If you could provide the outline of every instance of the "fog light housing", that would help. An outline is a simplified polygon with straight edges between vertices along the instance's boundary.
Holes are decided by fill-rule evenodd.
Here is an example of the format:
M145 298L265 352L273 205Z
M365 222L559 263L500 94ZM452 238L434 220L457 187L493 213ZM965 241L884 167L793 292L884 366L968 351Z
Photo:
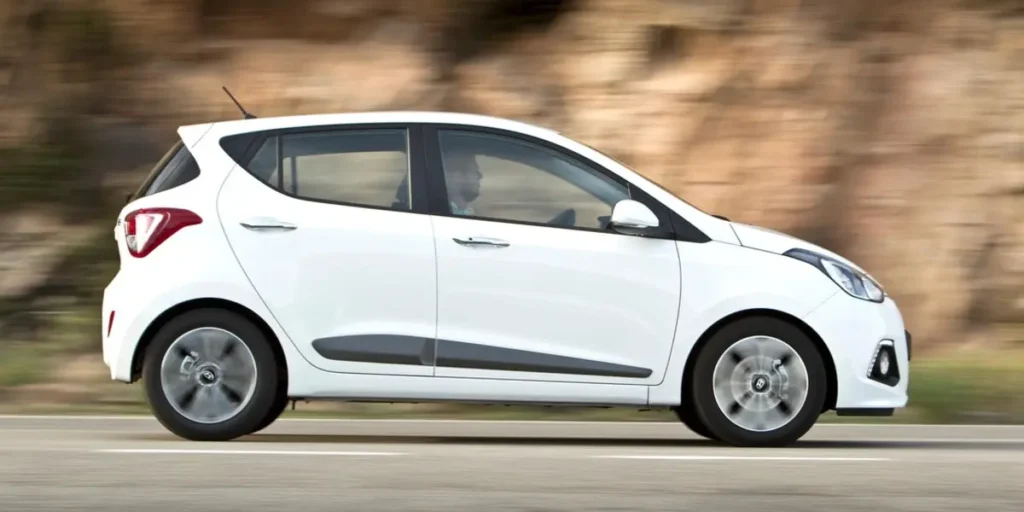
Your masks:
M874 353L868 368L868 378L875 381L891 386L894 386L899 383L901 378L894 345L893 340L883 340L879 344Z
M879 375L886 378L889 374L891 360L888 351L880 351L878 361Z

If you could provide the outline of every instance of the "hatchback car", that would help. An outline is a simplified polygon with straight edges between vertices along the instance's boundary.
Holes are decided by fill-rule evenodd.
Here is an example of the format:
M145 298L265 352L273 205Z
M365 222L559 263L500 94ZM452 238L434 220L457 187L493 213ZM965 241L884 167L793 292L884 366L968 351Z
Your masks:
M245 119L180 127L177 141L120 213L114 233L122 266L103 297L103 357L115 381L142 381L155 417L172 433L191 440L228 440L260 431L276 420L291 400L529 404L670 409L698 435L736 446L788 445L803 436L826 410L848 415L889 415L906 404L911 341L897 305L863 269L840 256L808 242L703 212L600 151L543 127L494 117L442 112L374 112Z

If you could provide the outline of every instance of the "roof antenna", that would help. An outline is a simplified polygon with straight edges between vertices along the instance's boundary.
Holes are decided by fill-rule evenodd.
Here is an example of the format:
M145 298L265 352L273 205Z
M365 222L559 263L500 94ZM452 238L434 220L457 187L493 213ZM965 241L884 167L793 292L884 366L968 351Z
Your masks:
M223 89L238 108L242 112L245 119L254 119L257 117L245 110L242 106L235 98L226 87L222 86Z

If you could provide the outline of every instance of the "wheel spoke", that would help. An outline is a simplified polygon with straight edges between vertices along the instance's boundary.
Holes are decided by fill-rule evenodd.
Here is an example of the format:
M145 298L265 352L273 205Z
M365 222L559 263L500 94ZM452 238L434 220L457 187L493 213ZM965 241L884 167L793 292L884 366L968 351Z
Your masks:
M230 386L226 384L222 383L218 388L225 397L233 403L236 404L241 403L244 399L243 394L238 391Z
M737 399L733 401L729 408L728 413L733 416L738 414L745 410L747 404L751 399L754 395L750 391L746 391Z
M790 404L785 400L781 400L776 407L776 408L781 414L788 417L792 414L792 410Z
M743 410L743 406L737 401L733 401L731 406L729 407L728 412L729 416L734 416L741 413Z
M243 351L237 349L241 344L236 342L232 346L230 352L226 357L219 359L220 366L225 374L237 375L246 378L255 372L251 359L247 358Z
M194 384L187 387L183 393L177 395L176 402L178 406L185 410L190 410L194 408L199 394L200 388L199 384Z
M217 329L206 329L201 332L200 337L200 342L202 346L200 353L204 361L217 361L221 359L221 353L224 349L225 345L236 342L234 336L224 331Z
M729 356L734 364L738 365L746 359L745 356L738 351L734 350L729 352Z
M208 386L210 401L210 413L208 417L212 418L235 409L240 401L241 397L236 401L232 400L232 397L227 394L222 386Z
M235 390L236 393L243 395L247 392L252 382L251 375L243 372L230 372L226 371L221 375L220 384Z
M237 345L236 341L232 339L228 339L224 344L219 355L219 359L223 359L227 358L233 354Z
M213 388L208 386L203 386L197 395L198 395L198 406L195 412L196 416L205 419L210 419L216 416L217 412L217 407L216 398L214 395Z

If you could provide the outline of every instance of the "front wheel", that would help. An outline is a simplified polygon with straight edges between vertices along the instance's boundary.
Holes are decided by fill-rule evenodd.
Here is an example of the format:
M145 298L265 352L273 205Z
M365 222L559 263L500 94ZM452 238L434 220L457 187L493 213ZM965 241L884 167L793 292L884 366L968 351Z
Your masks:
M710 339L699 354L692 382L698 420L716 437L725 443L741 446L782 446L792 444L809 431L818 418L825 399L827 382L825 366L815 343L797 327L780 319L765 317L753 317L738 321L723 328Z
M188 312L171 320L161 328L148 348L143 369L144 386L153 414L165 428L182 438L200 441L224 441L247 435L260 427L278 405L278 367L269 339L254 325L242 316L226 310L205 309Z
M698 417L695 409L690 406L681 406L672 409L678 419L690 430L694 433L700 436L713 441L718 441L714 434L702 423Z

